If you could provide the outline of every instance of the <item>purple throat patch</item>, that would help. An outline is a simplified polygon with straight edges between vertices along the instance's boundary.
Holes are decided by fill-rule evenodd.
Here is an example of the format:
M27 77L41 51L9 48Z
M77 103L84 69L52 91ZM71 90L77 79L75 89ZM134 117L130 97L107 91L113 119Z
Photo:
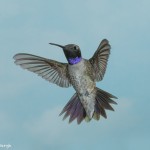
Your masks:
M74 65L72 64L76 64L81 61L82 58L81 57L77 57L75 58L70 58L68 59L69 63L69 64Z

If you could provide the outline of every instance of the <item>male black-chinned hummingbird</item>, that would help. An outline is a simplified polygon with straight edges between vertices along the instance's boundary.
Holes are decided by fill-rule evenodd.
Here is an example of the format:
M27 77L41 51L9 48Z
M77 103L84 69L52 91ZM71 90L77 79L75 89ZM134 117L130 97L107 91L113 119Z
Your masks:
M73 121L73 120L77 118L77 123L80 124L85 118L85 121L89 121L93 118L98 121L102 115L105 119L107 116L105 110L106 109L114 111L114 110L110 104L118 104L111 98L118 98L107 92L96 87L96 82L101 81L103 78L107 66L107 62L110 54L110 50L111 46L110 47L108 39L103 39L99 45L95 53L89 60L82 58L81 52L79 46L74 44L70 44L63 46L58 44L50 43L49 44L57 46L62 48L68 62L69 63L63 63L53 60L33 55L29 54L23 53L16 54L13 58L15 59L15 64L20 65L24 69L26 69L37 74L48 81L57 85L61 87L68 87L73 86L76 92L71 98L70 100L63 109L60 115L65 114L63 120L69 116L69 123Z

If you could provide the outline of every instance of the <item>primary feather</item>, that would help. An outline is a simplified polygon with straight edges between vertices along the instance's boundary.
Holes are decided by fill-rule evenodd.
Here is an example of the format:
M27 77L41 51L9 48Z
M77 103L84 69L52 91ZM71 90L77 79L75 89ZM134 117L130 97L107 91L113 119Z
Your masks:
M70 80L69 80L67 72L68 66L68 64L66 63L61 63L54 60L52 60L37 56L29 54L21 53L14 55L15 63L15 64L19 65L24 69L26 69L37 74L48 81L52 83L56 84L61 87L67 87L71 86Z

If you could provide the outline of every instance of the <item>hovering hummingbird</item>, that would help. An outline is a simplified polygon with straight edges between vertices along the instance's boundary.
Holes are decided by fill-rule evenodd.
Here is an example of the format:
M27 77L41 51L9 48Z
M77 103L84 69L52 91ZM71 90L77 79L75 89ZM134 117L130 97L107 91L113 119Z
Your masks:
M110 48L111 48L107 39L103 39L99 45L95 53L89 60L82 58L81 52L79 46L74 44L70 44L63 46L58 44L50 43L49 44L57 46L62 48L68 62L69 63L63 63L53 60L33 55L29 54L23 53L16 54L13 58L15 59L15 64L20 65L24 69L26 69L37 74L48 81L57 85L61 87L68 87L73 86L76 92L71 98L70 100L63 109L60 115L65 114L63 120L69 116L69 123L73 121L73 120L77 118L77 123L80 124L85 118L85 121L89 121L93 118L98 121L102 115L105 119L107 116L105 110L106 109L114 111L114 110L110 104L118 104L111 98L118 98L107 92L96 87L96 82L101 81L103 78L107 66L107 62L110 54Z

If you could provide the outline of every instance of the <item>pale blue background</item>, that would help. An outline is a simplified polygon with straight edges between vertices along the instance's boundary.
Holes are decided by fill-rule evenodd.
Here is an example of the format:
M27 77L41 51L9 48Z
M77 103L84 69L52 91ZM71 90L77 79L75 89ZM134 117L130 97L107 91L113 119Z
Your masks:
M150 46L150 0L113 0L115 1L107 0L47 0L0 0L0 144L11 144L13 150L86 150L136 150L150 150ZM105 77L102 82L97 83L97 86L115 95L120 99L117 100L118 105L114 107L116 112L111 112L107 111L108 117L106 120L102 118L99 122L93 121L89 123L84 122L78 126L75 120L72 124L68 124L68 120L62 121L62 117L57 117L61 110L74 93L73 88L64 89L49 83L36 75L20 68L13 63L13 55L20 52L30 53L64 62L66 62L63 52L58 48L47 44L50 42L65 44L73 43L78 44L81 48L83 57L90 58L97 48L99 43L103 38L107 38L112 46L111 53Z

